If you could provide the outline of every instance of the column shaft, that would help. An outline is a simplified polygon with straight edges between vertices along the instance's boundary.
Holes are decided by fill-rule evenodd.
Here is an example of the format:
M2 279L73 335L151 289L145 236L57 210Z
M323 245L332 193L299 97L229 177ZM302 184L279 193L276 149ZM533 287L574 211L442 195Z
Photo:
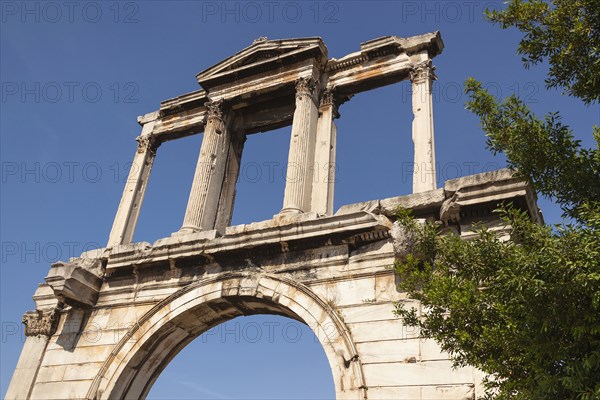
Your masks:
M136 139L138 142L138 147L134 157L123 193L113 224L109 237L107 246L110 247L128 243L132 241L148 182L149 177L153 164L157 148L152 132L156 120L144 124L141 135Z
M208 119L204 133L200 152L194 176L183 224L179 232L190 232L214 229L222 185L226 168L227 160L230 144L230 133L223 119L220 103L209 102L207 106L208 110Z
M431 64L431 60L427 59L416 64L411 71L412 91L412 107L414 117L412 127L412 137L414 145L414 162L413 185L413 193L421 192L436 189L436 183L435 154L434 136L432 94L431 94L433 74L433 68Z
M296 103L293 120L287 169L283 208L280 214L293 213L302 213L310 211L311 194L312 189L314 153L316 134L318 111L315 101L315 84L312 78L300 78L296 86Z
M337 135L337 128L334 122L332 120L330 150L329 159L327 183L328 187L327 196L327 202L326 215L333 215L334 209L334 196L336 177L336 172L337 166L336 157Z
M317 124L317 131L314 166L315 170L312 192L311 211L315 212L320 215L333 215L334 186L335 182L336 130L334 119L337 115L336 105L334 103L333 95L330 90L326 90L322 97L319 109L319 116Z

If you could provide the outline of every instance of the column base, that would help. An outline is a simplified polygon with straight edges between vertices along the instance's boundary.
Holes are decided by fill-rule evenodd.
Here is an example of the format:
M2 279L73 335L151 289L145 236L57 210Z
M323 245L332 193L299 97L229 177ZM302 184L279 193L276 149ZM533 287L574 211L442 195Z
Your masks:
M211 240L216 238L220 236L216 230L209 230L187 231L182 229L178 231L173 233L172 233L170 237L160 239L153 244L156 245L169 245L177 243L182 243L190 241L202 241Z
M304 212L294 213L290 212L284 214L280 213L273 216L273 222L278 225L282 225L296 223L300 223L305 221L317 219L319 217L317 213L313 212Z
M189 226L183 226L177 231L172 233L171 236L178 236L196 233L200 232L203 230L199 227Z
M277 213L274 217L282 215L297 215L305 213L301 209L293 207L285 207L287 208L283 208L278 214Z

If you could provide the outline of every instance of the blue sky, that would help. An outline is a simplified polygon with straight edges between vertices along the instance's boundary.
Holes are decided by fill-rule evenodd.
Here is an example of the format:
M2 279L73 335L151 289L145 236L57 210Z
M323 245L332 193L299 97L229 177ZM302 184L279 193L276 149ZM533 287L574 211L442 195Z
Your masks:
M516 51L519 35L515 30L503 31L481 19L484 7L503 8L502 2L451 1L215 2L210 1L40 2L5 1L1 3L1 161L2 165L0 303L2 330L0 372L0 393L5 393L23 342L20 322L23 312L33 307L31 296L53 262L105 245L140 131L135 117L156 110L162 100L198 89L194 75L251 44L255 38L323 37L332 58L358 50L360 43L384 35L411 36L440 29L446 48L434 61L439 78L434 87L434 113L439 186L443 180L505 166L502 158L490 155L476 118L465 110L461 84L471 75L502 97L518 92L536 112L559 111L585 145L591 146L591 125L600 123L598 105L588 108L579 101L544 89L545 65L525 70ZM151 398L331 398L334 386L324 353L308 328L281 317L258 316L233 320L188 346L166 369L151 392ZM411 193L411 177L402 166L412 162L410 85L405 82L358 95L340 108L335 208L348 203ZM195 136L164 144L159 150L134 240L152 242L177 230L181 225L202 136ZM249 137L245 147L234 215L234 224L268 219L281 209L290 127ZM547 200L539 200L548 223L559 222L561 212ZM289 340L293 329L301 333L299 340Z

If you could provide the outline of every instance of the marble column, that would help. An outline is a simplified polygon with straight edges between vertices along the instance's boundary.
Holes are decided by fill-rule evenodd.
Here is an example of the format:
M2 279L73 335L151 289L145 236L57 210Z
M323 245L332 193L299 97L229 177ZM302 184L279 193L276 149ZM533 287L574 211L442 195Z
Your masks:
M316 94L317 90L315 80L309 76L298 80L296 84L296 100L291 133L283 207L280 214L297 214L311 211L310 205L312 190L314 154L316 136L318 113Z
M109 237L107 247L117 246L122 244L126 244L132 241L153 164L159 143L155 141L152 131L159 113L152 113L142 117L138 120L142 125L142 133L137 139L138 145L130 170L119 206L117 211Z
M322 95L319 108L319 115L317 125L314 170L314 176L312 192L311 211L315 212L319 215L333 215L333 210L334 190L336 166L336 126L333 120L338 117L337 105L334 98L332 90L326 89Z
M432 97L432 80L435 79L434 70L430 59L423 55L423 60L415 64L410 72L410 76L412 83L412 107L414 116L412 126L412 136L414 147L413 193L423 192L436 189L436 177L435 154Z
M225 122L221 102L206 102L208 116L204 132L202 143L183 223L180 233L193 232L205 230L214 230L220 196L227 165L228 155L231 143L231 133Z

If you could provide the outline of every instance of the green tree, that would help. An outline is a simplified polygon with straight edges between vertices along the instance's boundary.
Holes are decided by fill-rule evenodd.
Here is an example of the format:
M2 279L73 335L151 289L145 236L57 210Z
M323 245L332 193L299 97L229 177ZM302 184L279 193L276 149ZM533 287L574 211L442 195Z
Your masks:
M399 210L398 219L409 237L414 237L416 242L413 254L397 261L395 267L400 278L399 288L423 303L423 319L416 310L397 305L397 312L407 324L419 327L423 336L435 339L452 357L457 366L472 365L488 373L488 397L498 399L600 399L600 150L600 128L594 127L592 134L596 142L596 149L584 149L558 113L549 113L543 118L537 118L517 96L502 101L495 99L473 78L464 83L469 99L466 108L478 115L487 138L487 145L495 153L504 153L510 167L544 196L554 199L569 219L556 227L541 226L531 221L527 214L508 205L499 205L498 214L510 228L510 241L503 243L496 234L482 227L475 239L464 241L455 235L442 235L435 222L417 223L406 210ZM504 27L515 26L526 35L518 48L528 66L546 60L550 65L548 87L563 87L568 94L581 98L585 103L595 103L599 98L600 2L583 0L543 2L511 0L505 10L488 13L488 18Z
M487 16L489 20L500 25L503 29L515 27L525 34L517 50L527 68L547 60L550 66L547 82L548 87L564 88L567 94L578 97L588 104L598 100L600 95L600 8L597 0L554 0L549 2L540 0L511 0L505 10L488 12Z

